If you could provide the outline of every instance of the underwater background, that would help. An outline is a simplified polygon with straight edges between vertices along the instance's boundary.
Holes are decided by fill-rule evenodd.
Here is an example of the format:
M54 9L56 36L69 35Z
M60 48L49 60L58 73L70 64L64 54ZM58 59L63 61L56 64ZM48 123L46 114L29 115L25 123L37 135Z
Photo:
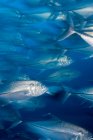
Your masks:
M0 0L0 140L93 140L93 0Z

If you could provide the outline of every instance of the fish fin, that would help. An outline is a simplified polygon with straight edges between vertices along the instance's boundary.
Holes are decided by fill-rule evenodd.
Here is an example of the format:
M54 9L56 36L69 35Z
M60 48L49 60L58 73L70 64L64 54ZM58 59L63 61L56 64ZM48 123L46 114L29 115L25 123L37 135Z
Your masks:
M21 120L18 121L13 123L7 130L11 130L12 129L23 123L23 121Z
M60 37L58 41L61 41L67 38L76 32L75 31L73 20L69 12L68 17L69 29L68 30L64 35Z
M69 92L67 93L65 93L64 97L62 99L62 104L64 104L69 98L72 94Z

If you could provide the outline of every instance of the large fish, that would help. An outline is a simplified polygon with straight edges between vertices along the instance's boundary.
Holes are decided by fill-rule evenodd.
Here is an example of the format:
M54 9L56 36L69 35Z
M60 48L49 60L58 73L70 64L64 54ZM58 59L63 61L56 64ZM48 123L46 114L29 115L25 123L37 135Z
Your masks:
M93 7L92 6L88 6L90 7L87 7L80 9L75 10L75 12L81 15L85 18L87 18L91 16L92 14L93 16Z
M66 34L61 35L58 40L59 41L63 41L65 39L69 38L71 35L76 34L80 36L85 42L89 44L89 46L93 46L92 33L93 35L92 31L93 32L91 28L89 30L89 27L93 27L90 25L88 28L87 30L86 26L88 26L90 20L88 21L87 19L83 19L83 20L81 24L79 25L78 29L76 29L79 21L81 21L81 17L83 18L82 15L81 15L77 21L77 23L74 23L74 18L73 20L72 16L76 16L78 19L77 15L78 17L78 13L73 12L69 12L68 14L68 18L67 23L68 21L69 26L68 30L64 33Z
M90 102L93 103L93 86L88 86L84 88L76 89L78 90L65 86L63 86L65 91L65 101L70 97L68 96L75 95L81 97L81 99L85 99L85 100Z
M37 81L33 81L29 80L30 81L16 81L9 84L5 90L1 92L0 97L0 99L4 99L8 101L8 103L10 103L14 101L18 101L22 102L19 100L22 100L26 102L26 100L28 100L33 97L37 97L42 95L46 93L52 96L53 95L57 92L62 90L63 89L59 86L55 85L50 85L46 86L41 83Z
M91 102L93 102L93 86L89 86L87 87L86 87L76 91L75 93L77 93L77 95Z
M27 122L26 124L28 131L32 132L39 135L40 137L44 139L48 139L49 137L49 139L58 140L64 139L65 140L71 139L76 140L87 140L92 138L92 135L86 130L78 126L71 124L67 122L62 121L59 119L53 116L52 119L50 116L50 119L45 120L41 121L31 122Z
M91 47L84 48L80 48L74 49L71 51L69 51L70 56L72 54L76 54L77 56L76 60L74 59L73 58L74 62L75 62L79 60L85 60L92 59L93 57L93 47L89 46Z
M9 86L5 91L1 93L0 98L4 98L10 100L8 101L21 100L30 99L28 98L39 96L47 92L48 91L47 87L40 83L41 82L35 81L17 81L15 82L11 82L13 83L9 84Z

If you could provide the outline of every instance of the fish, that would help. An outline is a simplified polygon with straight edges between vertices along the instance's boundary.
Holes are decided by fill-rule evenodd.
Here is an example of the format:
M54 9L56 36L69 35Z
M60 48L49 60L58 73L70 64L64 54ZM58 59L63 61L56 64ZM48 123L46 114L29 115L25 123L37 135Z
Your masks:
M77 95L85 99L91 101L89 102L93 102L93 86L87 86L89 87L81 88L81 89L76 91L75 93L77 93Z
M87 31L85 30L84 32L84 28L87 29L85 28L88 21L86 21L86 19L83 21L82 26L81 25L80 23L80 27L82 27L83 28L81 28L76 30L76 26L72 18L72 16L75 12L70 13L72 12L68 13L68 18L69 28L68 29L65 33L65 34L59 37L58 42L59 42L70 37L71 35L76 34L80 36L83 40L91 46L93 46L93 43L92 36L90 36L87 34L88 30ZM91 35L93 33L90 32L89 34ZM76 15L77 17L77 12Z
M77 126L68 122L63 121L56 117L57 116L52 115L53 116L49 118L41 121L31 122L27 122L25 123L26 125L27 130L30 132L32 132L41 136L41 138L45 139L47 138L52 139L59 140L60 138L66 140L71 139L75 140L78 139L87 140L92 138L92 134L83 128L79 126ZM50 114L49 112L49 116L51 116L51 112Z
M34 81L28 80L30 81L19 81L13 82L10 84L9 85L6 90L7 91L3 91L0 95L0 98L8 99L9 101L24 100L28 99L32 97L36 97L41 95L47 92L47 90L48 90L46 86L45 86L39 82L38 81Z
M23 104L27 103L25 104L30 103L30 105L32 101L32 104L35 99L36 101L36 97L42 96L44 94L48 94L50 96L55 96L56 93L62 90L62 87L57 85L52 85L50 84L46 86L47 85L44 85L41 83L37 81L30 81L32 80L26 81L27 80L23 81L18 81L10 83L7 87L6 85L6 89L3 90L0 94L0 98L1 100L5 100L5 105L1 105L4 106L8 104L12 104L11 103L15 102L19 104ZM28 100L31 99L31 101ZM36 105L37 107L37 104Z
M32 66L32 68L44 69L46 70L49 69L47 70L52 69L54 68L55 70L55 68L66 67L72 64L73 62L73 61L69 56L65 55L60 55L52 57L52 53L49 58L47 55L46 55L42 57L40 57L33 61L33 64L31 64Z
M82 99L84 99L92 103L93 103L93 86L88 86L84 88L76 89L74 89L70 87L68 87L64 85L63 87L65 92L66 100L65 101L70 97L68 96L74 95L80 97Z
M73 70L68 68L61 68L59 69L58 69L52 72L46 77L43 79L46 81L57 83L70 81L80 76L80 72L78 71Z
M92 14L93 16L93 7L92 6L88 6L90 7L86 7L81 9L74 10L75 12L81 15L85 18L87 18L91 16Z

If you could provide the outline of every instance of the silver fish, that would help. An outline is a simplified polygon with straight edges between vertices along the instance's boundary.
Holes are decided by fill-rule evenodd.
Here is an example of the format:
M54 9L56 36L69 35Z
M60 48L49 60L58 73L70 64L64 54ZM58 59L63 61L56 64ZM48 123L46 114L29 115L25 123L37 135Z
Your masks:
M51 55L51 57L46 56L41 58L38 58L34 61L33 62L32 66L33 68L44 69L50 69L55 68L53 69L60 67L65 67L71 65L73 62L73 60L69 57L65 55L58 55L60 56L55 56L53 59Z
M89 7L87 7L80 9L75 10L75 12L81 15L85 18L89 17L89 16L93 15L93 7L91 6Z
M76 71L71 70L71 69L66 68L62 68L58 70L57 70L54 72L53 72L50 74L45 78L44 79L45 81L56 82L57 83L62 82L66 81L64 82L69 81L70 81L80 76L80 73Z
M66 140L70 139L77 140L90 140L92 138L92 134L91 134L86 130L78 126L71 124L67 122L62 121L56 117L54 115L53 118L51 118L47 120L43 121L31 122L27 122L26 125L28 130L37 133L35 134L40 134L42 139L42 137L44 138L48 138L53 139L54 137L54 140L59 140L60 138ZM62 136L60 137L57 136Z
M92 39L92 36L89 36L88 35L84 33L84 28L85 28L87 22L85 21L82 23L83 26L80 25L83 28L79 30L79 29L77 30L75 29L75 25L74 22L71 16L72 13L70 13L68 15L69 28L68 28L68 31L65 33L65 35L62 36L60 36L59 41L61 41L69 37L69 36L71 36L72 34L76 33L77 35L79 35L83 40L86 41L90 46L93 46L93 39ZM92 32L89 33L90 35L93 34ZM89 31L86 31L86 33ZM90 30L92 30L91 28ZM84 27L83 26L84 26ZM83 32L82 31L83 31Z
M93 41L92 37L82 34L78 32L76 32L83 40L84 38L84 42L85 41L91 46L93 46Z
M57 61L58 61L58 65L63 66L63 67L68 66L73 63L73 60L69 57L65 55L63 57L59 57Z
M75 90L75 89L65 86L63 86L66 93L66 100L70 97L68 96L75 95L85 99L86 100L91 101L89 102L93 102L93 86L88 86L88 87Z
M36 81L15 81L17 82L12 82L7 89L7 90L1 93L0 98L3 98L11 100L10 101L17 100L21 100L30 99L28 98L39 96L47 92L47 90L48 90L46 86L42 85L40 82Z
M93 102L93 86L88 86L90 87L83 88L79 90L76 91L77 95L85 99L91 101L89 102Z

